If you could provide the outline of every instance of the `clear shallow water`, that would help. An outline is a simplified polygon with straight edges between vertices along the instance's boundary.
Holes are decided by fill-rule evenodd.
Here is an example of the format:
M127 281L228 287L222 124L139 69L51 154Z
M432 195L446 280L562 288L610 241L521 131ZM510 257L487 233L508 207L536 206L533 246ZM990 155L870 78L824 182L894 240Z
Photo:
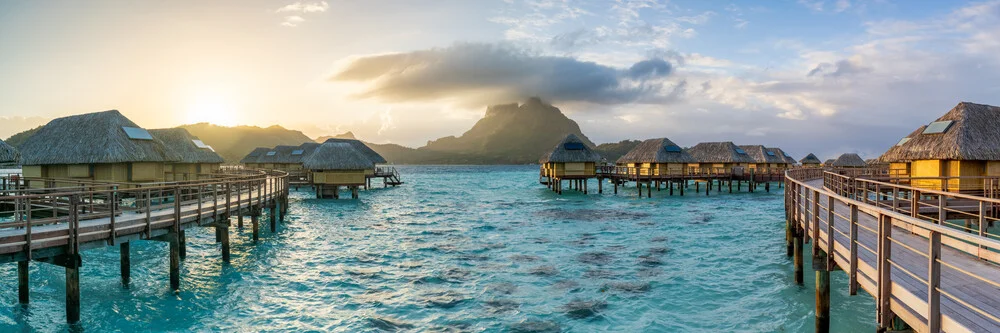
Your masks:
M212 230L203 228L188 230L188 255L181 267L181 293L169 292L167 246L157 242L137 242L132 245L132 288L120 288L117 247L86 251L81 271L82 329L88 331L198 331L205 330L250 331L268 330L357 332L386 330L459 332L535 331L697 332L708 331L799 332L813 331L814 285L807 258L806 287L793 285L791 261L785 257L781 192L673 196L661 191L651 199L637 199L633 187L614 195L582 195L570 190L560 197L538 184L536 166L468 167L400 167L405 186L362 192L360 200L315 200L307 190L293 192L289 214L275 235L263 227L259 245L250 242L249 228L232 232L232 263L224 267ZM64 270L51 265L31 263L31 304L26 309L17 304L16 264L0 264L0 331L66 331L64 308ZM874 330L874 304L868 295L848 296L846 274L831 273L833 332Z

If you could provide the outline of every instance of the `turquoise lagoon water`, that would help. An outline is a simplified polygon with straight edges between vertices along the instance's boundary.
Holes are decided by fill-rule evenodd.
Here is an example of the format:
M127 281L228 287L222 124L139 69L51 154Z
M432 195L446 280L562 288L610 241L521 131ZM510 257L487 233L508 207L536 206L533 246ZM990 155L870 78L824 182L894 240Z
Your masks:
M68 328L64 318L64 271L51 265L31 263L31 304L26 309L17 304L16 264L0 264L0 331L63 331L69 328L90 331L294 331L585 332L604 331L627 332L804 332L813 331L813 273L807 269L805 287L793 284L791 261L785 256L781 192L670 196L665 192L654 193L653 199L637 199L634 187L614 194L554 194L537 183L537 166L415 166L400 168L405 186L361 192L361 200L315 200L307 190L292 193L289 215L275 235L263 230L259 245L250 242L249 228L233 232L232 263L224 266L212 230L203 228L188 231L188 257L182 262L181 291L176 295L169 290L167 245L159 242L138 242L132 245L132 287L120 288L117 247L86 251L81 272L82 324ZM832 273L832 315L834 332L874 330L874 305L869 295L847 296L845 273Z

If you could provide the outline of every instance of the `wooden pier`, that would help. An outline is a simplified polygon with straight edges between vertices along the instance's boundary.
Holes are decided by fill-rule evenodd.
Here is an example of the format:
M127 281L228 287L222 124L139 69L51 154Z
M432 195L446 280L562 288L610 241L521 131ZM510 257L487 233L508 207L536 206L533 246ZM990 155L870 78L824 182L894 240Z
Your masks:
M288 204L288 174L280 171L259 171L232 169L211 179L160 184L82 184L65 188L41 189L22 189L20 179L0 197L0 206L13 208L0 212L4 219L0 224L0 263L18 262L19 303L27 305L29 301L30 278L28 274L28 261L42 262L64 267L66 271L66 319L71 324L80 321L79 269L83 264L80 253L88 249L118 245L121 252L120 268L123 287L128 288L130 283L130 241L160 241L169 243L169 267L165 267L171 288L176 292L180 287L180 262L186 254L185 229L202 226L216 228L216 242L221 243L222 260L228 262L230 255L230 238L231 217L237 217L237 228L244 228L244 217L249 215L253 241L259 239L259 226L266 210L271 232L275 232L278 221L283 220Z
M569 189L589 193L589 179L596 179L598 187L598 193L603 193L605 184L609 182L614 194L618 194L620 187L634 186L637 190L638 196L651 197L653 191L668 191L669 195L685 195L685 191L695 195L727 192L731 193L743 191L753 192L762 190L770 193L772 183L781 188L785 181L784 169L778 170L751 170L715 168L702 170L697 168L688 169L681 173L673 174L660 174L652 173L647 169L634 167L612 166L597 166L595 176L580 176L550 177L542 173L539 178L540 183L547 186L557 193L562 194L563 188L563 181L567 181Z
M854 296L860 289L875 298L879 331L954 332L1000 332L1000 236L989 229L998 219L996 207L1000 207L1000 200L981 196L912 187L883 181L884 173L867 170L830 170L807 168L787 171L786 183L786 251L794 260L794 280L801 285L804 279L803 254L805 244L810 244L816 281L816 332L829 332L829 272L842 269L849 277L848 291Z

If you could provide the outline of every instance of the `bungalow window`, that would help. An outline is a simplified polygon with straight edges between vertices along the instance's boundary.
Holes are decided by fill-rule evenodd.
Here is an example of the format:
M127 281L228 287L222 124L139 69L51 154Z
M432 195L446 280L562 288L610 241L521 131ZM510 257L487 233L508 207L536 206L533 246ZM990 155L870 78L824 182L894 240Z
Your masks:
M950 127L954 122L950 120L945 121L937 121L930 124L925 129L921 134L934 134L945 133Z

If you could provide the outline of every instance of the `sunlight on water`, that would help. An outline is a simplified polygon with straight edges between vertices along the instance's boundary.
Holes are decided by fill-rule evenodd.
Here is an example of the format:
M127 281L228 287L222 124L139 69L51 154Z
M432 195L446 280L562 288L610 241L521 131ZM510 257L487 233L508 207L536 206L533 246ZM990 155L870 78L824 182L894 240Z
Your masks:
M813 276L807 259L806 287L793 285L791 260L785 256L781 192L674 196L659 191L652 199L636 199L634 187L613 195L553 194L537 183L537 166L508 167L400 167L405 186L362 192L360 200L315 200L308 190L293 192L289 215L275 236L262 224L260 244L251 243L249 226L240 232L233 227L232 263L224 267L212 230L203 228L188 230L188 256L182 263L181 293L169 292L167 245L159 242L137 242L132 245L132 288L120 288L117 247L84 252L81 272L82 328L91 331L287 330L292 331L336 331L559 332L623 331L640 332L718 331L798 332L813 331ZM0 264L0 331L64 331L64 270L45 264L31 263L31 305L23 309L17 302L16 264ZM868 295L848 296L846 274L832 273L832 331L874 331L874 304Z

